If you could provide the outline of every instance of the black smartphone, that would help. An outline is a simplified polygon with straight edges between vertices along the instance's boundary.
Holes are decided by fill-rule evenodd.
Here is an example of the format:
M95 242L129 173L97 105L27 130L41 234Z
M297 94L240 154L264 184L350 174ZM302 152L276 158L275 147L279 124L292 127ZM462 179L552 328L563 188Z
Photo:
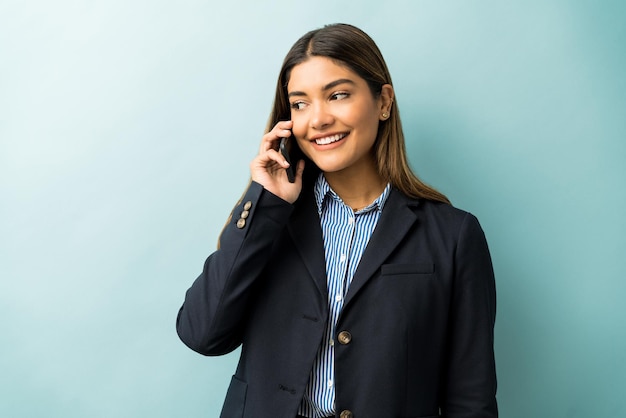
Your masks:
M299 149L297 145L293 143L292 139L293 137L293 133L292 136L287 138L281 138L279 149L285 160L289 163L289 167L286 168L286 171L289 182L294 183L295 181L297 164L299 160Z

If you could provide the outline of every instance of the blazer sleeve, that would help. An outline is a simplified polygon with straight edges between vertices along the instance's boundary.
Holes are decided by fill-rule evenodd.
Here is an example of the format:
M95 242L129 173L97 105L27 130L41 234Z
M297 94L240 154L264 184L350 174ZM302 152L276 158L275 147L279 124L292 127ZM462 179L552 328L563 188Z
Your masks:
M454 288L452 297L448 347L448 368L446 382L446 398L443 407L443 416L450 418L494 418L498 416L496 397L496 375L494 353L494 329L496 309L496 299L494 274L490 255L485 237L477 219L472 214L467 214L460 229L455 258Z
M207 258L202 272L186 293L184 302L179 311L176 323L177 332L181 340L192 350L205 355L220 355L232 351L241 344L242 332L246 321L255 284L261 275L268 259L273 243L283 229L293 209L292 205L267 191L258 183L252 182L235 208L220 237L218 250Z

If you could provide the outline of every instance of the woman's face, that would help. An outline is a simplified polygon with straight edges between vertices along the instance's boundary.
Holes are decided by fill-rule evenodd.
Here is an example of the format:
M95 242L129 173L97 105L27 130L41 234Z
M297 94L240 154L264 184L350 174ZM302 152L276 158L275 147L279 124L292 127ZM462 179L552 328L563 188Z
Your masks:
M385 85L381 94L377 99L373 96L366 81L346 67L337 64L327 57L311 57L306 61L292 68L287 87L293 124L292 131L296 138L300 148L322 171L327 173L344 171L358 173L363 169L376 169L371 151L377 136L378 126L391 103L388 99L394 95L390 85Z

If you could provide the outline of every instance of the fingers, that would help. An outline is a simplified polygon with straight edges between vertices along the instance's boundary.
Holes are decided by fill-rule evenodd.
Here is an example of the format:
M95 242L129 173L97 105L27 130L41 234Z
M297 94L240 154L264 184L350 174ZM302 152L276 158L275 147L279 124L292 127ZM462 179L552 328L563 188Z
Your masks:
M281 121L276 124L272 129L272 130L264 135L261 144L259 153L263 153L271 149L278 150L280 138L292 136L291 129L293 125L292 121Z
M293 203L299 196L302 186L302 180L304 169L304 160L299 160L296 167L296 179L295 183L290 183L288 174L285 169L290 165L279 150L279 143L281 138L288 138L292 136L291 129L294 124L290 121L280 121L267 133L263 137L258 155L254 158L250 164L251 176L252 180L260 184L267 190L288 202ZM292 163L297 164L294 160Z
M265 156L267 157L268 161L273 161L275 162L284 168L288 167L290 165L289 164L281 153L273 149L269 149L271 150L266 151Z
M252 161L250 165L251 172L253 179L262 178L266 175L272 176L284 170L289 164L282 155L281 153L273 149L271 149L257 155Z

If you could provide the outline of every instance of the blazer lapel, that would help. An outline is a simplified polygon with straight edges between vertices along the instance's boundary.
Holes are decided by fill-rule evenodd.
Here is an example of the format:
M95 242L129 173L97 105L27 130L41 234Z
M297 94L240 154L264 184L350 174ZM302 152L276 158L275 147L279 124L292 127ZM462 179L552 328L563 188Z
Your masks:
M376 272L392 252L400 243L417 220L417 216L410 207L419 204L418 200L409 199L396 189L392 189L375 229L364 252L347 292L344 304L344 309L354 296Z
M304 264L312 277L325 301L328 297L326 274L325 257L322 232L314 198L314 193L311 191L303 196L292 216L287 228Z

